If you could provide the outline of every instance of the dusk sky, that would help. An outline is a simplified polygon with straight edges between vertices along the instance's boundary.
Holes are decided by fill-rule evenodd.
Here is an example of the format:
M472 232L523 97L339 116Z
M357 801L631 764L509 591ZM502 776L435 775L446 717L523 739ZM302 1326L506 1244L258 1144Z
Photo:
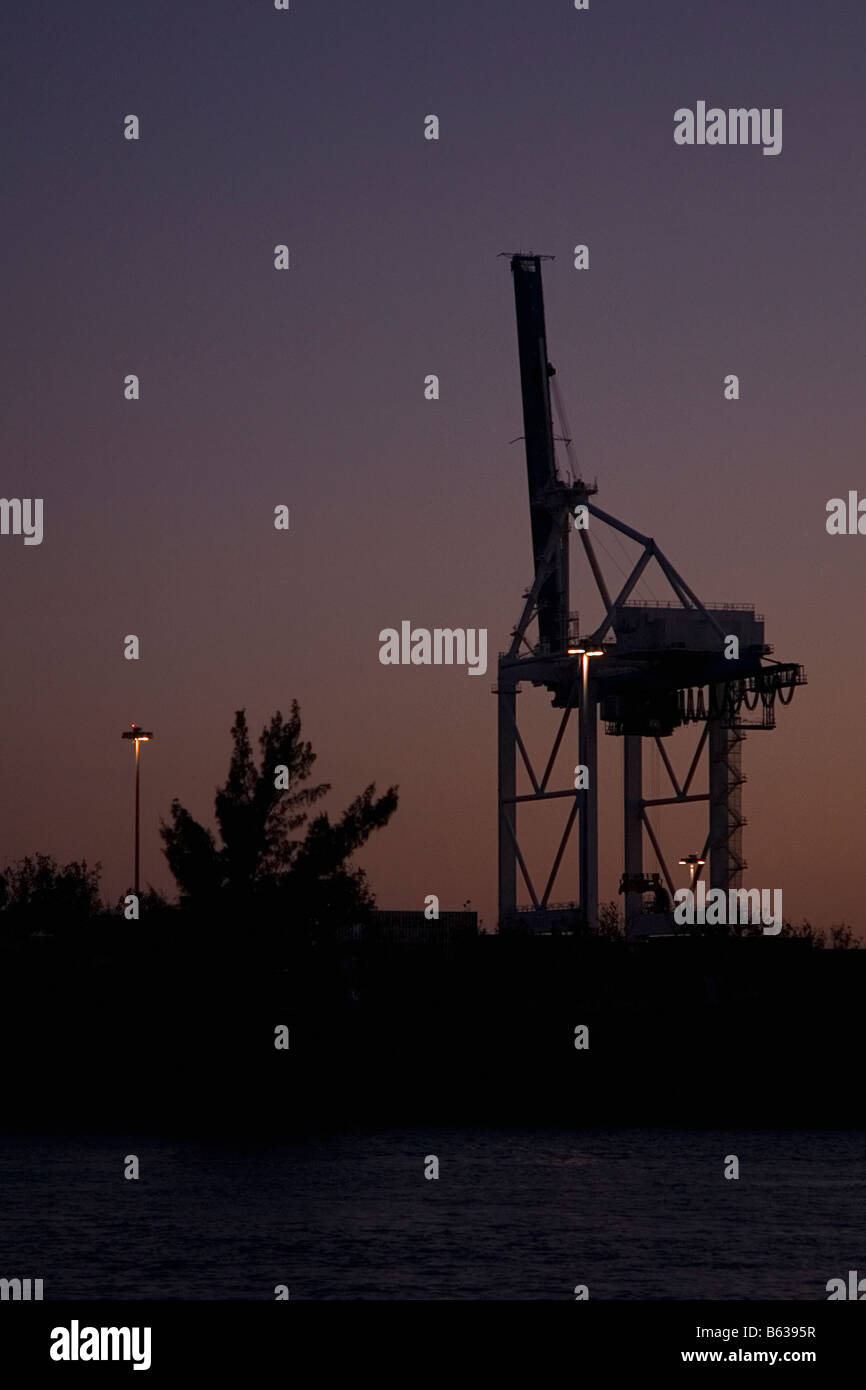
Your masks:
M421 908L431 892L449 909L470 901L494 925L496 881L496 653L506 647L532 574L522 424L513 290L505 251L543 252L548 341L584 476L598 481L597 505L655 539L703 601L754 602L776 659L803 663L809 679L769 732L744 743L745 887L783 888L785 916L866 929L861 899L866 742L866 536L828 536L827 501L866 489L863 465L866 12L859 0L595 1L582 13L569 1L296 0L282 13L269 0L13 3L0 18L3 203L2 496L45 499L43 544L2 535L1 861L36 852L103 862L103 893L113 901L132 881L132 752L119 735L134 720L156 733L142 755L142 881L174 893L157 832L173 796L211 825L214 788L226 778L234 710L245 706L253 733L296 697L334 816L370 782L400 785L398 813L359 856L382 908ZM488 629L488 669L381 666L378 633L406 618L416 626ZM677 146L673 112L697 105L783 109L783 148ZM615 898L622 866L619 741L602 734L600 898ZM699 817L679 807L662 839L671 860L703 847ZM575 555L570 607L596 614L585 571ZM543 730L549 696L529 689L521 699ZM656 753L646 760L645 795L665 795ZM602 532L612 587L627 560ZM556 845L539 833L526 841L545 867ZM637 597L672 597L654 569ZM667 741L679 769L694 732ZM563 870L554 899L573 897L577 879ZM140 401L124 400L126 374L140 376ZM590 269L573 269L575 244L589 245ZM739 375L741 399L723 399L726 374ZM290 270L274 270L274 245L289 246ZM123 659L125 635L140 637L140 660ZM290 531L273 529L276 505L290 507ZM439 375L440 400L424 400L424 378ZM123 139L127 114L139 116L140 140ZM426 115L439 116L439 141L423 138Z

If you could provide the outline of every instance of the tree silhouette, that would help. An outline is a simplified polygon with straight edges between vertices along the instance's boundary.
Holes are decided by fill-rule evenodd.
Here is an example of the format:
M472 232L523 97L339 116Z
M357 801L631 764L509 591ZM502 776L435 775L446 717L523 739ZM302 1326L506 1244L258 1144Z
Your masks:
M100 863L90 868L86 861L71 861L62 867L51 856L36 853L7 866L0 873L0 926L5 934L12 936L26 936L39 932L55 935L83 927L103 911L99 895Z
M301 838L291 834L306 824L310 808L331 789L328 783L307 785L316 757L309 742L302 740L299 705L293 700L288 720L278 710L260 734L260 762L254 758L244 709L237 712L231 732L233 746L227 781L215 795L215 813L220 842L175 799L171 806L171 821L160 826L166 858L185 905L232 911L257 905L262 911L290 909L317 930L367 913L373 901L362 870L351 869L346 862L374 831L386 825L397 806L396 787L377 798L371 783L334 825L325 814L317 815Z
M380 798L375 798L375 785L371 784L350 805L336 824L332 824L326 814L319 814L312 822L292 864L290 882L295 906L306 922L312 936L317 939L331 926L366 920L375 902L362 869L348 869L346 862L366 841L372 832L386 825L397 806L397 790L393 786Z

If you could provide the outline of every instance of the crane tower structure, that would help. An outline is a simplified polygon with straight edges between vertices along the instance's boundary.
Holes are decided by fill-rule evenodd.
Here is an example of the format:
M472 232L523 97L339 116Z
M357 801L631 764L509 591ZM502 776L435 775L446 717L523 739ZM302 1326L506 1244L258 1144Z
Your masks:
M653 848L671 897L676 888L648 813L650 809L704 801L708 810L706 839L700 859L708 862L711 888L738 888L745 863L742 853L741 750L747 730L774 728L776 703L789 704L796 686L806 682L801 665L774 661L764 640L764 619L749 605L704 605L653 539L601 510L593 500L598 488L579 477L576 467L564 478L557 468L551 396L555 373L548 359L540 255L512 254L534 574L507 650L499 655L497 671L499 930L519 924L543 932L555 926L595 928L598 917L598 721L604 719L607 733L622 739L625 918L630 935L640 929L642 896L652 883L644 871L645 837ZM534 881L519 842L518 811L557 798L569 804L545 883ZM551 748L543 768L532 764L517 721L517 697L522 682L551 692L555 715ZM585 632L569 609L569 548L576 536L603 609L602 622ZM611 528L642 548L632 570L617 593L610 593L592 541L597 529ZM700 730L686 778L678 781L663 742L675 729L694 723ZM645 798L643 783L643 740L653 740L671 783L671 796ZM574 713L578 724L575 786L560 790L549 784ZM565 906L551 904L560 871L575 867L566 857L576 823L578 838L578 891ZM659 569L673 596L669 602L637 602L631 595L651 563ZM528 894L530 907L517 908L518 869ZM703 757L707 765L706 791L692 790ZM528 779L526 792L518 791L518 755Z

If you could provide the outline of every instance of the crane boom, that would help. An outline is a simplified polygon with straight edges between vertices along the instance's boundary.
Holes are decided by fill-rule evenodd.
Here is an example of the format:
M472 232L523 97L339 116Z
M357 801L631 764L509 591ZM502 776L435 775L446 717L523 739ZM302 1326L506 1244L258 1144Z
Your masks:
M548 363L541 272L541 257L516 254L511 259L515 298L533 555L536 573L554 530L560 527L561 499L556 495L561 488L556 472L549 380L554 370ZM542 644L552 654L564 653L566 647L568 623L568 534L563 532L559 541L553 566L540 591L537 609L539 637Z

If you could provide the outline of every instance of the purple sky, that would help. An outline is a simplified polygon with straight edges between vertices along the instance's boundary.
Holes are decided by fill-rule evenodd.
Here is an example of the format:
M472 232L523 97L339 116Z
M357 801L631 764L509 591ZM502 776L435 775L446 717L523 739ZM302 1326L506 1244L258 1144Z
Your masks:
M826 535L827 499L863 489L865 11L852 0L735 0L725 5L597 0L582 14L567 0L475 0L475 4L298 0L283 14L267 0L49 5L18 0L0 18L3 191L3 496L45 498L44 544L0 535L3 594L0 745L2 861L37 851L104 862L104 891L116 896L131 879L132 755L119 734L134 719L156 732L143 757L143 879L170 890L157 832L173 795L204 820L226 771L233 711L245 705L253 730L296 697L336 814L368 781L401 786L399 812L361 857L382 907L460 906L468 898L492 923L496 883L495 666L532 575L522 431L512 284L503 251L544 251L548 339L586 477L598 477L598 504L656 539L703 600L755 602L777 659L803 662L810 680L771 732L745 742L746 886L783 887L786 916L861 925L865 538ZM483 679L456 668L381 667L377 633L407 617L417 626L487 627L491 666ZM784 149L677 147L673 111L697 104L783 108ZM621 867L618 741L603 737L601 897L615 897ZM684 808L664 843L675 858L702 846ZM123 401L123 377L140 374L141 401ZM575 243L590 245L590 271L571 268ZM723 377L739 374L741 401L723 401ZM273 246L290 246L291 271L273 270ZM291 531L272 529L276 504L291 507ZM125 114L140 116L141 140L122 139ZM123 660L126 633L141 637L141 660ZM440 375L441 400L423 400L426 374ZM440 141L422 138L426 114L439 115ZM555 846L530 835L541 864ZM585 606L577 566L571 607Z

